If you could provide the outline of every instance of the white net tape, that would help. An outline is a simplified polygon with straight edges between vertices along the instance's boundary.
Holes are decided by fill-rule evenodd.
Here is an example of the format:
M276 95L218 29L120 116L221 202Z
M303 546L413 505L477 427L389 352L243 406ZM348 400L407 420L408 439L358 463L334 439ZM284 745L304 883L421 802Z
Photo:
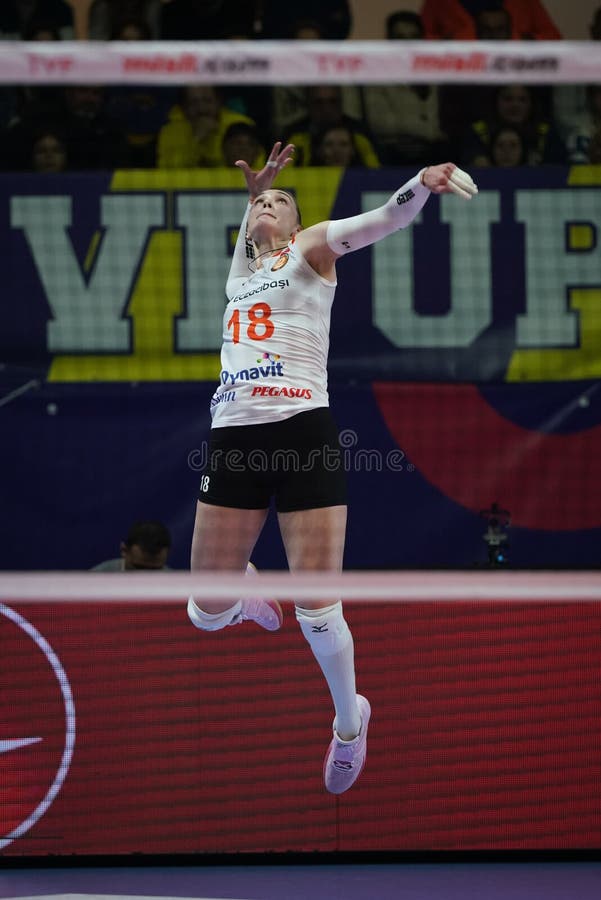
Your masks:
M424 572L347 572L340 574L324 572L290 574L279 572L262 572L252 579L253 596L276 597L281 600L325 599L366 602L476 601L481 602L577 602L601 600L601 572ZM191 593L198 599L237 599L249 593L249 581L241 573L207 572L197 573L171 572L163 573L88 573L62 572L0 573L0 600L5 602L26 601L98 601L183 602Z
M449 83L583 83L601 81L601 55L598 42L552 42L336 41L221 41L217 42L49 42L6 42L0 48L0 82L20 84L122 83L182 84L186 83L233 84L292 84Z

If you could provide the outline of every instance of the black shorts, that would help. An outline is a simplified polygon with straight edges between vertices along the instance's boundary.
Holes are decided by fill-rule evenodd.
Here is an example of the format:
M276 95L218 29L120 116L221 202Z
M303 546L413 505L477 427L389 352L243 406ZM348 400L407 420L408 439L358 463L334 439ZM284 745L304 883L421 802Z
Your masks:
M201 479L199 498L203 503L239 509L263 509L268 507L273 496L277 511L287 512L346 504L346 480L336 426L328 408L318 408L272 423L211 429L208 460Z

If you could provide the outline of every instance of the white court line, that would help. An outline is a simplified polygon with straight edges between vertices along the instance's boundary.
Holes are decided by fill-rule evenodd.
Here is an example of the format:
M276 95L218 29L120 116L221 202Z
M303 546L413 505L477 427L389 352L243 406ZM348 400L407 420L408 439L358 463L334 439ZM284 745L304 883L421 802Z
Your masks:
M310 573L260 572L252 580L252 595L257 596L275 596L279 599L330 599L416 602L425 601L443 601L572 602L601 600L601 571L555 572L518 572L489 570L485 571L421 572L378 572ZM70 572L0 573L0 598L6 602L51 600L56 601L88 601L118 602L129 601L182 602L192 594L198 599L236 599L249 593L248 581L242 573L206 572L200 573L178 572L140 572L116 573Z
M157 896L127 895L86 894L76 893L70 894L47 894L24 897L17 896L4 898L4 900L223 900L223 898L214 898L200 897L190 898Z

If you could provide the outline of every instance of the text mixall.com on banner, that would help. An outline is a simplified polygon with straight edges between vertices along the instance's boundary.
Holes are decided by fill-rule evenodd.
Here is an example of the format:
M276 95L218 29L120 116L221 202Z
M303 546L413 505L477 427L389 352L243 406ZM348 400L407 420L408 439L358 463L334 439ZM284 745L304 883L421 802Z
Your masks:
M237 41L179 43L139 42L140 46L117 42L62 42L57 49L55 42L41 43L12 42L4 47L0 60L0 79L8 83L136 83L136 79L146 82L180 84L184 82L270 84L367 83L437 81L472 83L475 76L484 83L509 83L512 79L542 83L589 82L599 81L601 65L595 43L565 41L507 42L480 41L477 50L472 42L452 41L404 41L403 54L390 41L310 42L263 41L256 43Z

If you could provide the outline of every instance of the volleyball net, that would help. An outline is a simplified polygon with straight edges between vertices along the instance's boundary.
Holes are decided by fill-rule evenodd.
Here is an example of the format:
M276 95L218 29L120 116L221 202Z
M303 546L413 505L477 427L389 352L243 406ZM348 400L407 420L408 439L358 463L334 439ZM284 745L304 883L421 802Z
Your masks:
M0 81L13 84L83 83L104 84L145 83L181 85L187 83L228 84L287 84L448 83L513 83L517 80L540 84L593 83L601 80L598 47L595 42L439 41L258 41L176 42L139 42L115 42L5 43L0 54Z
M214 570L206 572L129 572L125 578L119 573L37 572L0 572L0 596L4 601L39 603L41 599L59 603L104 601L108 603L184 603L191 594L202 604L202 600L235 600L245 595L278 597L283 602L294 602L343 599L347 602L408 604L428 602L439 603L467 602L478 603L595 603L601 600L601 575L594 572L415 572L306 572L288 573L269 571L259 572L250 579L245 575Z
M598 560L601 496L599 469L599 196L598 165L473 168L481 192L473 202L432 197L412 227L339 262L339 289L332 316L329 366L330 400L340 431L340 460L349 484L350 510L346 565L352 569L531 567L596 567ZM286 362L263 339L248 368L229 373L220 366L224 284L246 197L239 170L230 168L158 166L153 155L146 167L33 173L24 153L0 179L2 223L7 247L0 325L0 409L5 437L0 448L2 468L15 474L4 487L10 522L2 568L85 569L115 554L132 521L161 518L174 533L170 564L187 568L194 502L207 461L211 403L219 380L229 385L219 402L234 403L238 384L299 402L308 386L289 381ZM172 91L165 116L185 85L219 85L238 104L254 90L342 86L348 114L366 114L365 88L398 85L452 89L458 116L479 90L519 84L559 92L569 121L582 114L588 85L601 82L598 44L562 42L235 42L208 43L7 43L0 47L0 79L8 99L18 87L30 101L38 89L49 109L62 88L103 85L132 147L140 151L150 121L131 100L148 89ZM292 166L280 175L278 185L295 193L307 225L372 209L431 158L394 168ZM285 568L285 555L272 520L255 558L260 570ZM274 274L275 291L285 290L285 268ZM282 466L302 466L302 460L287 455ZM254 462L260 473L267 460L259 454ZM258 324L232 321L230 330Z

